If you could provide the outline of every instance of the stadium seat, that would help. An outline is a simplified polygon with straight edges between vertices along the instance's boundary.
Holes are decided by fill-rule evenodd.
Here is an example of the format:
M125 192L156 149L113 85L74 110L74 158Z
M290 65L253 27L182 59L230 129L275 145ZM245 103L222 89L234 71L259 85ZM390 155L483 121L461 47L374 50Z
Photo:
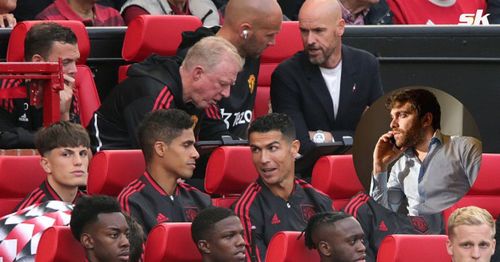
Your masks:
M275 45L267 48L261 55L261 62L258 79L257 95L254 110L254 119L268 113L269 112L270 98L270 88L271 76L278 64L291 57L297 52L303 49L300 32L297 21L284 21L281 26L281 30L276 37L276 41Z
M77 62L77 73L75 81L77 90L78 91L75 95L77 104L79 109L81 124L85 127L92 117L93 113L97 110L100 105L100 100L94 80L92 71L85 64L90 52L90 43L87 31L85 26L81 21L63 20L56 20L52 21L69 28L74 32L77 38L80 55L80 58ZM39 23L48 22L46 21L24 21L17 24L12 30L9 41L6 58L7 62L24 62L24 41L27 33L32 26Z
M392 262L410 262L433 261L437 261L444 262L451 261L451 259L447 252L446 246L447 236L445 235L388 235L382 242L379 248L377 256L377 261Z
M0 217L1 217L12 212L15 207L32 191L40 185L46 177L46 175L40 164L40 156L0 156Z
M80 122L85 128L89 123L92 118L94 113L99 107L101 103L93 77L93 74L89 67L82 65L77 65L77 72L75 81L77 90L78 91L75 95L78 105L80 112Z
M352 158L352 155L333 155L321 157L315 164L312 173L312 179L311 183L313 187L327 194L332 198L335 209L340 211L349 202L350 198L360 191L364 191L364 189L356 174Z
M90 163L87 190L89 194L103 194L117 197L122 189L135 179L139 178L145 172L145 162L141 150L107 150L98 152L94 155Z
M168 16L158 15L141 15L129 23L128 28L125 34L122 51L122 58L128 62L140 62L152 54L157 54L165 56L171 56L175 55L178 47L182 39L181 33L185 31L193 31L202 26L201 20L197 16L183 15ZM129 65L119 67L119 82L127 77L126 75Z
M196 262L201 261L201 256L191 237L191 223L186 222L180 223L176 223L163 223L154 227L149 234L146 242L145 251L145 262Z
M315 261L319 261L320 259L319 255L316 250L311 250L306 247L304 241L304 236L301 236L301 232L289 231L282 231L275 234L272 238L268 246L266 257L266 261L281 262L294 262Z
M24 21L16 24L16 26L12 29L9 40L6 57L6 62L24 62L24 41L27 33L32 26L39 23L45 23L49 21ZM49 22L54 22L66 27L70 28L75 34L77 38L79 51L80 51L80 58L77 62L77 64L84 65L85 64L90 52L90 43L87 31L85 26L82 22L78 21L70 20L54 20Z
M235 201L248 185L255 181L258 177L258 174L253 164L250 148L247 146L223 146L214 150L210 156L207 164L205 180L205 188L206 192L212 195L221 196L212 198L212 202L214 206L228 207Z
M76 240L72 234L69 226L55 226L49 228L43 232L38 245L36 258L35 259L36 262L85 262L85 252L79 241Z
M492 216L496 219L500 216L500 154L483 154L479 173L475 182L468 193L454 205L444 211L444 217L446 226L449 217L452 212L458 208L473 205L483 208L489 211Z

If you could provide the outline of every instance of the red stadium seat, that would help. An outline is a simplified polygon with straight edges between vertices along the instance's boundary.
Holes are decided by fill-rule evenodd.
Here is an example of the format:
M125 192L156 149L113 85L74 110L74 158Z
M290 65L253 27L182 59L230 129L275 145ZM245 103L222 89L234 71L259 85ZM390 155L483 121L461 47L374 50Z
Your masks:
M350 198L360 191L364 191L364 189L356 174L352 158L352 155L334 155L322 157L316 162L312 172L312 179L311 184L317 189L327 194L332 198L335 209L340 211L349 202Z
M377 261L390 262L410 262L433 261L437 261L444 262L451 261L451 259L447 252L446 246L447 236L445 235L388 235L382 242L379 248L377 256Z
M16 26L12 29L9 40L6 57L7 62L20 62L24 61L24 41L27 33L32 26L39 23L46 23L49 21L22 21L24 22L17 23ZM80 59L76 62L79 64L85 64L90 52L90 43L87 31L85 26L82 22L78 21L68 20L55 20L49 22L54 22L66 27L70 28L75 34L77 38L78 42L78 46L80 53Z
M300 32L297 21L286 21L282 23L281 30L276 37L276 45L267 48L261 55L261 63L259 72L257 94L254 110L254 118L262 116L269 112L270 98L270 88L271 76L278 64L291 57L297 52L303 49Z
M136 18L128 24L128 28L125 34L122 51L122 55L123 59L129 62L138 62L142 61L150 55L154 53L164 56L171 56L175 55L178 47L182 39L181 33L185 31L193 31L202 26L201 20L197 16L183 15L168 16L160 15L143 15ZM119 82L127 77L126 75L129 65L119 67Z
M152 229L147 238L145 249L145 262L197 262L201 261L201 255L198 250L191 237L191 223L184 222L182 223L165 223L159 224Z
M248 185L255 181L258 177L258 174L253 164L250 148L247 146L222 146L213 151L208 161L206 170L205 181L205 188L206 192L212 195L219 195L222 197L213 198L212 202L214 206L228 207L235 201Z
M272 238L268 246L266 257L266 261L281 262L294 262L315 261L319 261L320 259L319 255L316 250L312 250L308 249L305 245L303 236L299 237L301 234L301 232L288 231L283 231L275 234Z
M40 185L46 177L46 175L40 164L40 156L0 156L0 217L1 217L12 212L19 202L26 197L29 193Z
M71 232L70 227L66 226L55 226L49 228L43 232L38 245L36 258L35 259L36 262L81 262L85 261L85 252L79 241L75 239Z
M448 219L452 212L458 208L472 205L483 208L489 211L492 216L496 219L500 216L500 154L483 154L479 173L475 182L468 193L454 205L443 212L446 226Z
M95 111L99 108L100 104L100 100L95 83L93 78L93 74L90 69L90 68L84 65L77 65L77 71L75 83L78 92L75 94L80 112L80 121L83 126L86 127L91 119Z
M107 150L98 152L94 155L90 164L87 190L89 194L103 194L117 197L122 189L134 180L140 177L144 173L145 167L145 162L141 150Z
M93 73L85 64L90 52L90 43L87 31L85 26L81 21L63 20L50 21L55 22L63 26L70 28L75 34L77 38L80 55L80 58L77 62L77 73L75 81L77 90L75 95L79 110L81 123L85 127L92 117L93 113L97 110L100 105L100 101L96 86L94 82ZM12 30L7 51L7 62L24 62L24 42L27 33L32 26L39 23L48 22L46 21L24 21L17 24Z

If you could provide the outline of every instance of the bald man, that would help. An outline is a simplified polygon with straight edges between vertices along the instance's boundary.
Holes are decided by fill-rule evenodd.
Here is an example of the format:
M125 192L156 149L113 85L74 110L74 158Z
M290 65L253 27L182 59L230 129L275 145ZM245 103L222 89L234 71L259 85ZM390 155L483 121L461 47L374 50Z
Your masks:
M299 23L304 49L280 64L272 75L271 86L271 94L272 108L274 112L284 113L291 116L296 126L297 137L301 144L301 154L314 148L315 144L336 141L347 135L353 136L355 128L363 112L379 97L383 94L378 61L374 56L365 51L347 46L342 44L342 36L344 32L345 22L342 18L341 7L337 0L306 0L300 10L299 15Z
M282 17L281 9L276 1L262 0L231 0L227 5L225 11L225 19L222 27L214 27L210 29L201 27L194 32L186 32L183 34L184 38L179 48L178 54L182 57L193 44L201 39L201 38L215 34L227 40L237 48L238 52L245 60L245 64L243 70L238 74L237 79L232 88L230 97L222 99L219 103L221 117L232 136L236 138L246 138L246 131L251 120L254 106L257 88L257 82L260 64L259 57L264 50L275 43L275 38L281 27ZM212 129L202 127L200 135L201 140L210 136L202 131ZM211 125L212 121L205 121L203 125Z

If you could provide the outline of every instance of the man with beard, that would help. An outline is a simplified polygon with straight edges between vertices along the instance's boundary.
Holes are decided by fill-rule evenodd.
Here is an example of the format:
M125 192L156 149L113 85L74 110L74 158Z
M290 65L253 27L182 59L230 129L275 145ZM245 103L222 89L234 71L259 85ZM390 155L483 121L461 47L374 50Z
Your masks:
M321 262L338 262L365 261L366 253L366 248L364 242L364 233L358 221L352 216L343 212L325 212L316 214L310 219L304 232L306 246L310 249L317 249L320 256Z
M304 49L279 65L271 77L271 100L273 112L284 113L291 117L296 126L297 137L301 144L301 154L313 148L315 143L332 142L332 138L339 140L346 135L352 136L358 122L363 112L383 93L379 71L379 65L375 57L365 51L353 48L342 44L341 39L344 32L345 22L342 18L341 7L337 0L306 0L299 11L299 23Z
M408 203L407 207L409 215L414 216L438 213L452 205L462 197L470 188L477 177L480 164L482 151L481 142L474 138L462 136L450 136L442 134L440 130L440 119L441 115L440 106L435 96L430 91L423 89L398 90L386 101L386 107L390 112L392 120L390 124L391 130L381 136L376 144L373 155L373 176L370 194L377 202L393 211L398 211L403 199L406 198Z

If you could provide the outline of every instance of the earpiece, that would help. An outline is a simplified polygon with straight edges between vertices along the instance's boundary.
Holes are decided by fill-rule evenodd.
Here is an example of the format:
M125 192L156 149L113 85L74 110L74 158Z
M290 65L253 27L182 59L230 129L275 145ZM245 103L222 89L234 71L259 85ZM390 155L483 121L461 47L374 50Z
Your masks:
M243 30L242 35L243 33L243 38L246 39L248 38L248 30Z

